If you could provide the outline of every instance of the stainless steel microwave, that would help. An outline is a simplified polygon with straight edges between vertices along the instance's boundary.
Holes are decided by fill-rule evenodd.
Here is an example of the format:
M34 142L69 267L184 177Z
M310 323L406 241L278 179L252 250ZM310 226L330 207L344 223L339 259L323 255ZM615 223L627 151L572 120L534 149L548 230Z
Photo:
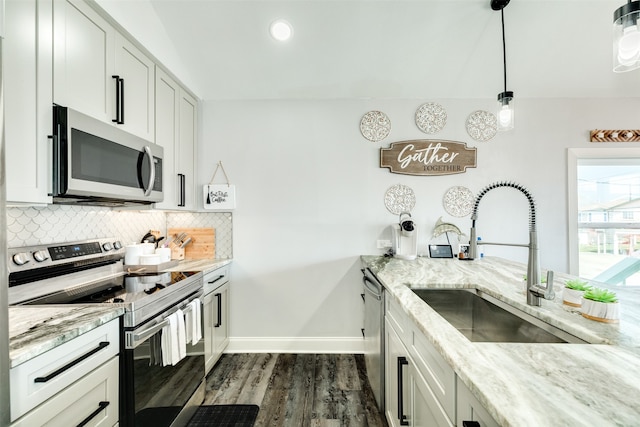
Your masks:
M53 187L52 194L54 203L117 206L155 203L163 200L162 173L163 150L161 146L149 142L114 126L91 117L70 108L54 105L53 110L53 162L52 166L53 178Z

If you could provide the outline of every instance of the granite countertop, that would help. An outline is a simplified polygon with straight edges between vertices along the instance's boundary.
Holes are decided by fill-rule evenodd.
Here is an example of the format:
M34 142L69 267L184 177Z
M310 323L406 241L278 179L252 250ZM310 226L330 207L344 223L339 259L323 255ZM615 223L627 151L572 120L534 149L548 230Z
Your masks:
M15 306L9 306L9 345L10 367L12 368L64 343L78 336L121 316L124 312L124 308L114 305L82 305Z
M233 261L230 259L202 259L192 260L186 259L180 261L178 265L166 270L169 271L201 271L205 274L213 270L224 266L231 263Z
M640 392L640 299L640 289L605 286L618 292L621 313L619 324L606 324L583 318L576 310L562 304L562 288L565 281L573 276L556 273L554 278L555 300L543 300L541 308L526 305L523 277L526 273L526 265L494 257L462 262L455 259L440 259L420 258L410 261L374 256L362 256L363 265L370 268L387 289L387 297L394 298L454 370L459 377L501 426L561 426L594 425L636 426L640 417L640 406L636 403ZM409 287L436 288L475 288L564 330L592 344L536 344L471 342L413 293Z

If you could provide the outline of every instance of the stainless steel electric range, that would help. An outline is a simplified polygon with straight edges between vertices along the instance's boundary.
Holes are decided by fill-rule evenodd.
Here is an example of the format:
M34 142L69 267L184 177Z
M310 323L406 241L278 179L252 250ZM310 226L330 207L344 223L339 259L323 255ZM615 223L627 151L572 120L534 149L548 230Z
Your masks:
M124 247L116 238L99 239L8 249L9 281L8 301L10 305L67 304L117 304L126 310L121 322L120 388L120 427L184 425L204 398L204 344L202 339L195 344L187 343L186 357L174 365L165 363L158 356L158 348L163 328L168 322L167 317L179 310L188 310L193 306L190 302L203 296L202 272L162 272L145 274L125 272L123 264Z

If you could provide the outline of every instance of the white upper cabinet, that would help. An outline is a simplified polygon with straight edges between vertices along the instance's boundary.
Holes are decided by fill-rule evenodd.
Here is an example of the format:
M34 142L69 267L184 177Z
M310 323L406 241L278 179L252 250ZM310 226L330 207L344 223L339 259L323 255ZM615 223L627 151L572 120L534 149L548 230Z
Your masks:
M195 171L195 155L197 148L197 125L198 107L197 100L193 97L160 68L156 67L156 101L155 105L156 133L156 143L162 146L164 150L163 169L163 182L164 202L155 204L158 209L192 210L196 209Z
M111 123L150 141L154 142L154 62L131 43L84 1L78 0L62 0L54 2L54 80L53 97L56 104L70 107L106 122Z
M155 93L154 82L155 66L154 62L120 34L116 32L115 57L115 66L112 78L114 85L118 82L116 101L120 100L120 105L116 104L116 112L120 115L121 128L150 141L154 141L154 115Z
M179 184L175 164L175 149L178 139L178 132L180 87L163 71L159 68L156 68L156 109L155 113L156 127L156 143L164 148L164 156L162 168L163 172L163 185L164 201L161 203L156 203L156 208L167 209L173 209L178 207L179 201L179 196L177 191Z
M53 97L56 104L75 109L106 122L111 122L115 118L115 99L116 84L112 78L114 67L114 39L115 29L93 9L83 1L75 0L54 1L54 50Z
M177 153L178 174L182 176L182 189L181 187L182 199L181 204L183 208L190 210L196 209L195 173L196 174L195 161L197 130L197 113L198 107L196 99L184 91L181 91L179 106L180 121L179 122L179 141Z
M44 204L51 203L49 180L50 173L48 149L52 123L52 48L51 27L52 7L50 1L30 0L6 2L6 20L4 50L5 131L6 169L6 199L9 204Z

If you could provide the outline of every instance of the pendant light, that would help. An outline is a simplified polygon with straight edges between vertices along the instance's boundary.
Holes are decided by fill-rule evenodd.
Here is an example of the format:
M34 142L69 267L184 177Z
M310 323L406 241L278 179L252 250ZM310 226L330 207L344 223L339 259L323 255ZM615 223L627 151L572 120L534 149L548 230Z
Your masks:
M498 105L497 110L497 124L498 130L507 131L514 128L514 93L511 91L507 91L506 53L506 47L504 25L504 13L503 9L508 5L510 0L491 0L491 6L492 10L501 11L502 38L503 54L504 84L504 91L497 96Z
M640 67L640 29L638 26L638 21L640 17L640 1L634 1L628 0L628 3L619 8L614 12L613 23L613 60L614 64L613 69L614 72L624 72L633 70Z

